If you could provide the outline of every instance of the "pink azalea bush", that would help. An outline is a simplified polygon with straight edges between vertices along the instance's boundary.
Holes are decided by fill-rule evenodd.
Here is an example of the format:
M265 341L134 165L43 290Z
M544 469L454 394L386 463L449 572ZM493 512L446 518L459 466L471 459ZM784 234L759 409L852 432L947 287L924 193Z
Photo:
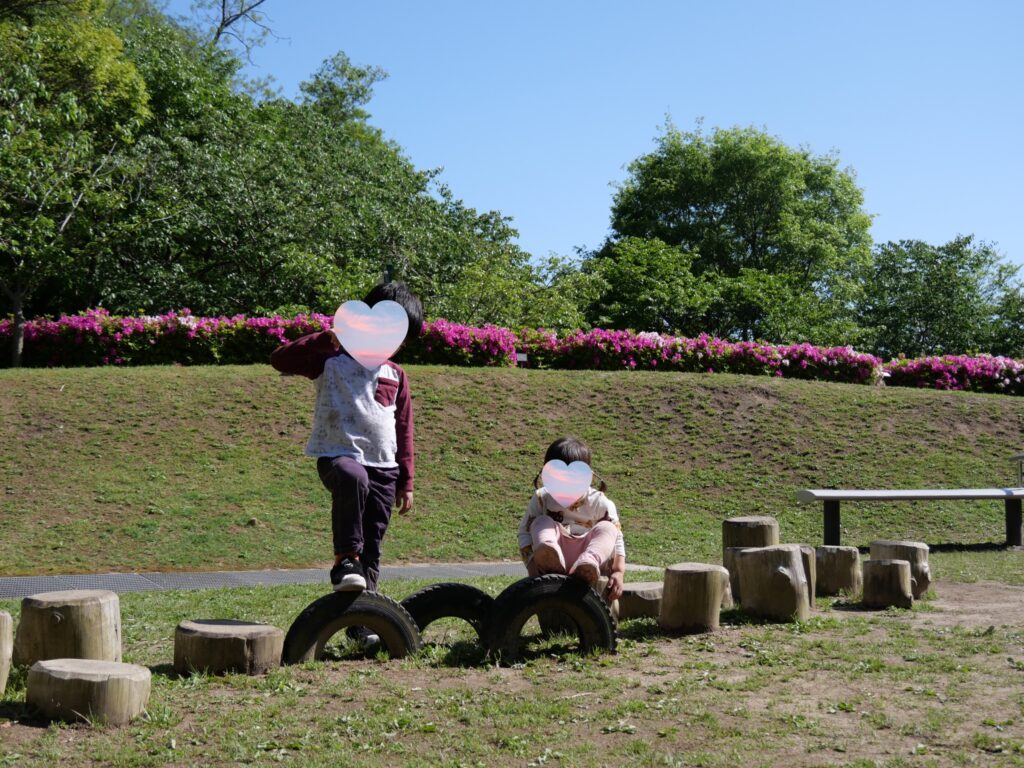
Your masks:
M1010 358L985 355L972 356L949 356L891 360L886 366L887 384L899 386L924 387L946 390L960 390L1018 395L1024 394L1024 362Z
M884 364L879 358L844 347L823 348L807 344L775 345L756 342L731 342L703 335L689 338L642 332L597 329L571 332L562 336L545 329L522 329L518 333L497 326L471 327L440 319L425 323L422 335L402 349L396 357L400 362L480 366L515 366L518 352L526 354L528 367L568 369L630 370L661 370L714 373L719 372L860 383L885 382L890 385L1024 395L1024 361L985 355L896 359ZM332 317L319 314L264 317L196 317L186 309L157 316L116 317L99 308L79 315L29 321L25 329L24 365L33 366L247 364L267 361L273 349L285 341L331 327ZM0 320L0 346L8 346L14 331L12 320Z
M722 372L863 383L877 382L882 374L882 362L874 356L856 352L848 347L820 348L808 344L772 345L755 342L731 342L703 335L694 338L672 337L652 333L595 329L587 332L575 331L560 339L551 333L541 329L522 333L520 350L527 353L533 365L556 368L673 370L695 372Z

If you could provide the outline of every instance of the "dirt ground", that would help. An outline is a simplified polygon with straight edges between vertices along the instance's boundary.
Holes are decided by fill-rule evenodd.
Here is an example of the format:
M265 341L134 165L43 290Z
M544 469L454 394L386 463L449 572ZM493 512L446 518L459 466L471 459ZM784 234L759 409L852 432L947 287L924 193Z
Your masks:
M301 708L333 722L355 707L370 707L382 696L380 686L372 685L340 698L329 690L356 669L385 675L387 692L411 712L436 710L437 702L449 696L487 699L568 701L579 737L622 757L642 742L650 745L649 762L636 761L635 765L688 764L693 755L713 750L703 764L720 766L754 747L760 752L750 765L1024 765L1024 671L1017 666L1024 658L1024 587L988 582L968 584L938 581L926 609L884 617L943 637L992 635L1004 645L1000 654L977 651L964 658L951 646L924 644L916 653L949 655L939 673L934 665L919 680L907 655L892 646L878 652L892 665L883 672L850 676L847 661L830 664L826 650L811 664L802 664L806 639L816 640L813 630L771 649L781 660L758 660L764 627L726 624L716 633L689 639L663 637L655 630L634 640L648 651L625 650L607 664L603 673L617 678L615 704L633 701L632 714L619 718L604 688L574 693L571 687L538 686L537 671L559 672L559 665L529 669L490 666L420 667L373 660L346 662L319 670L294 669L290 674L301 689ZM243 712L243 690L214 683L202 695L205 707L196 712L184 697L167 703L184 715L173 732L197 738L220 727L210 713ZM96 761L79 762L90 746L108 739L108 749L118 752L118 739L130 739L132 727L105 732L74 725L59 732L58 749L65 764L94 765ZM491 745L530 739L530 732L489 716L465 700L474 735ZM12 719L0 722L0 740L5 748L33 755L46 728ZM880 616L884 613L840 606L826 615L842 619ZM886 623L871 623L866 636L883 647L889 633ZM456 735L463 726L434 712L440 730ZM409 749L429 748L422 734L410 738ZM486 764L525 765L527 761L504 755L506 762L492 763L488 753ZM367 760L366 765L388 765L385 752ZM312 720L303 727L318 729L320 721ZM0 720L17 715L0 710ZM561 764L579 765L573 757Z

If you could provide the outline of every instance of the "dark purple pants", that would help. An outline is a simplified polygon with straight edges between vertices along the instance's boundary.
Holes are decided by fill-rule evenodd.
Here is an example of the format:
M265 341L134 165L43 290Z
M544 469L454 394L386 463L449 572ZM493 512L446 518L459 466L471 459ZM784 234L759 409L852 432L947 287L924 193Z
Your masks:
M396 499L396 487L399 468L385 468L365 467L349 457L320 457L317 462L318 473L323 484L332 493L332 526L334 551L336 555L351 552L358 552L366 578L368 591L375 591L379 575L382 542L390 520L391 511Z

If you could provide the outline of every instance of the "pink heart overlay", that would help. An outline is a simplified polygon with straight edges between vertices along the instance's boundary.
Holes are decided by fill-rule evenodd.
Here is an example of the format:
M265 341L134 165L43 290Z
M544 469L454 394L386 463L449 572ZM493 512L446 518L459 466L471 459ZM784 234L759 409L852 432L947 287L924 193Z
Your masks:
M408 316L404 308L396 302L388 300L378 302L371 308L363 302L354 300L343 303L334 314L333 331L344 348L358 363L370 370L377 368L398 350L405 338L408 328Z
M593 472L587 463L580 461L575 461L568 465L558 459L547 462L544 466L541 473L541 478L545 488L555 501L565 508L569 507L588 492Z

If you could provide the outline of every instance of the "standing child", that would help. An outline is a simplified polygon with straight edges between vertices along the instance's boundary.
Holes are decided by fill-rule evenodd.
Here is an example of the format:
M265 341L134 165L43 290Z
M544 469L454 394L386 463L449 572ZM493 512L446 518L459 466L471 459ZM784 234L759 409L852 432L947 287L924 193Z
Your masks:
M306 376L316 383L312 433L305 448L305 454L316 458L319 477L332 496L332 527L335 561L329 577L335 591L375 591L378 580L381 546L397 499L399 514L412 509L414 464L413 419L408 381L404 371L389 360L371 371L352 358L332 331L322 331L285 344L272 353L271 364L281 373ZM375 286L363 301L369 306L388 299L404 307L409 320L405 342L419 335L424 318L421 302L404 284L392 282Z
M593 586L603 572L609 579L606 598L610 603L619 598L623 590L625 563L624 542L615 504L605 496L606 486L602 480L599 490L588 488L585 494L567 507L555 500L544 487L536 490L519 525L518 535L520 551L531 577L546 573L568 574L582 579ZM552 443L545 454L544 464L557 459L568 465L576 460L591 465L592 452L583 441L572 437L563 437Z

